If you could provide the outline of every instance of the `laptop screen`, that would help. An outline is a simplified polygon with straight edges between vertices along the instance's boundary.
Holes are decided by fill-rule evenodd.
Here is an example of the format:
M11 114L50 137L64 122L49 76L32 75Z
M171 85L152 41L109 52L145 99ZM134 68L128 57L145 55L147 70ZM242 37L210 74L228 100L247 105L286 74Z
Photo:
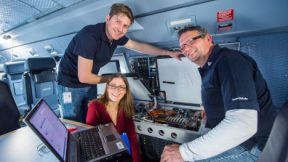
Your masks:
M35 129L40 133L42 137L50 146L54 148L54 149L63 160L66 161L66 156L68 141L68 131L64 125L57 117L49 107L45 101L41 100L34 109L35 109L33 114L30 117L28 122L32 124L34 128Z

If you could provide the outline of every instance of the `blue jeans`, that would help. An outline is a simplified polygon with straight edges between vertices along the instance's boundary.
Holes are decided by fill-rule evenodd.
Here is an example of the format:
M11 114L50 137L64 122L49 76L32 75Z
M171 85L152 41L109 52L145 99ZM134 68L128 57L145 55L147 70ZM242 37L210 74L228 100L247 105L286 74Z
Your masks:
M258 147L258 145L256 145L249 150L242 146L238 146L231 149L223 153L218 155L211 158L206 159L197 161L198 162L253 162L257 161L258 158L261 152Z
M71 88L63 86L58 84L57 86L59 102L60 102L63 113L63 117L66 119L72 120L85 123L88 104L88 102L92 99L93 99L97 97L97 88L96 86L92 86L81 88ZM72 102L70 103L64 103L63 97L63 93L65 92L71 92L72 98Z

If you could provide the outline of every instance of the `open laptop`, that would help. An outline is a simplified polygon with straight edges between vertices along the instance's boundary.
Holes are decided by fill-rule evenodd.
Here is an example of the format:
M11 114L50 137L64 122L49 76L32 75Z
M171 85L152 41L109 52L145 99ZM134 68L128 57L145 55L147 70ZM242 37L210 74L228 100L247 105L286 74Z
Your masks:
M29 113L24 120L24 121L36 134L58 159L62 162L68 162L97 161L103 161L107 160L112 159L121 155L127 153L127 148L122 141L119 134L112 123L107 124L98 126L94 128L80 130L76 132L71 134L65 126L52 110L46 102L42 98Z

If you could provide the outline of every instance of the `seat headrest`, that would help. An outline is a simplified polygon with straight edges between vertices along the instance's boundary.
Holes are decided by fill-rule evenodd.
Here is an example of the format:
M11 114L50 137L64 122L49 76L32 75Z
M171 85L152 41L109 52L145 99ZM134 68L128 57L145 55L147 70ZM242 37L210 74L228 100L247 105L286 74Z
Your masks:
M24 62L22 61L18 62L8 62L4 64L3 69L4 67L4 72L8 74L16 74L23 73L24 71Z
M56 63L54 59L51 57L38 57L34 58L29 58L26 60L25 69L29 71L38 71L43 70L52 69L56 67Z

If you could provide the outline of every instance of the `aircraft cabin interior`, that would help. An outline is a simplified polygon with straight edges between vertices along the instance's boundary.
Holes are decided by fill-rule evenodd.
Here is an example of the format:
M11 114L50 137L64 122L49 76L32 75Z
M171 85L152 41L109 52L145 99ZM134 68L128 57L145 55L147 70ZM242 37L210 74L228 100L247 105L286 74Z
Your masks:
M0 0L0 7L0 123L0 161L7 162L13 162L18 160L13 152L17 152L17 156L21 157L24 162L31 161L30 155L35 157L32 161L63 161L55 157L53 151L35 135L31 136L21 134L22 129L27 127L23 120L33 109L39 105L39 101L44 100L59 118L63 118L63 114L57 93L57 84L58 66L72 38L85 26L104 22L112 4L117 3L123 3L130 7L135 18L134 22L125 35L130 39L172 51L180 51L179 42L177 35L178 31L188 26L199 25L206 28L212 36L214 44L236 51L241 51L254 59L269 89L273 104L275 109L280 112L275 121L271 132L267 143L260 157L261 161L267 161L271 158L278 159L279 162L288 162L288 117L287 113L288 105L288 21L288 0L256 0L252 1L246 0L237 1L225 0L152 0L23 0ZM141 157L143 162L153 162L160 161L162 152L165 145L174 144L180 144L192 141L210 131L206 124L206 118L201 93L202 78L198 70L199 66L181 54L181 61L171 57L151 55L120 46L118 46L109 62L101 68L98 74L104 76L121 73L127 78L133 98L133 105L135 113L133 120L139 143ZM97 94L93 98L101 97L105 91L106 83L97 84ZM18 133L16 139L11 141L12 133ZM25 143L32 138L36 140L31 145ZM13 145L24 143L19 149ZM72 124L64 122L67 128ZM266 148L271 144L273 149ZM274 135L278 138L270 140Z

